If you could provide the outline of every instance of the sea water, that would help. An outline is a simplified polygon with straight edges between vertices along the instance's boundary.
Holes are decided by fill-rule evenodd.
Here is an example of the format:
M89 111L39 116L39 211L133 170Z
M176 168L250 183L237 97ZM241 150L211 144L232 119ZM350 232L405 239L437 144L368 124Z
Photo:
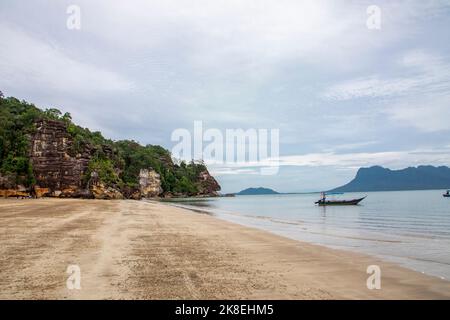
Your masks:
M417 271L436 276L450 280L450 198L443 198L441 189L426 191L409 191L350 193L332 196L336 199L352 199L368 195L358 206L328 206L320 207L313 204L319 199L319 194L297 194L244 196L198 199L176 201L176 205L199 209L206 211L222 219L240 224L265 230L283 236L320 245L374 255Z

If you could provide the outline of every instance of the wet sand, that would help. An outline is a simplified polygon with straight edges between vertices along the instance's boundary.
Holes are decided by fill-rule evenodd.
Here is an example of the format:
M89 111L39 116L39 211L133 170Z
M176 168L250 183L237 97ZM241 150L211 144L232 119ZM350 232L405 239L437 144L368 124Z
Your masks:
M20 200L0 199L0 299L443 299L450 299L450 282L418 273L371 257L327 248L285 238L262 231L226 222L209 215L198 213L156 202L59 199ZM368 276L366 270L368 265L378 265L381 269L381 290L368 290L366 283ZM81 272L81 289L68 290L66 282L69 276L66 272L68 265L79 265Z

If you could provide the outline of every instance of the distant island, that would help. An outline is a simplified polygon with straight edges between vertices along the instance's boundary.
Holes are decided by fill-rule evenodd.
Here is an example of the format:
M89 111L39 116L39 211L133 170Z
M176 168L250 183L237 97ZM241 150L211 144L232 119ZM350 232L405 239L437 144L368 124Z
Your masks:
M279 194L279 192L277 192L272 189L268 188L259 187L257 188L247 188L235 194L240 195L264 195L275 194Z
M389 191L412 190L446 189L450 188L450 168L446 166L426 166L410 167L399 170L392 170L379 166L374 166L367 168L360 168L357 173L354 179L348 183L340 187L330 190L330 192L354 192L377 191Z

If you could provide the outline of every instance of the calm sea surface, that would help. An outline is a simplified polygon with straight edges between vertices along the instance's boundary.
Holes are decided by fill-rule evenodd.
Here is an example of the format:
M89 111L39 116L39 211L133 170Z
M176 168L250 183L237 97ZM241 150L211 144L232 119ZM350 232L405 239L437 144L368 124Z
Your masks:
M411 191L350 193L332 196L336 199L349 199L367 195L366 199L357 206L340 206L318 207L313 204L319 198L319 194L280 195L238 196L231 198L216 198L176 201L176 205L207 211L222 219L268 231L294 239L335 248L350 250L378 256L384 259L427 274L450 279L450 198L442 197L443 190L433 191Z

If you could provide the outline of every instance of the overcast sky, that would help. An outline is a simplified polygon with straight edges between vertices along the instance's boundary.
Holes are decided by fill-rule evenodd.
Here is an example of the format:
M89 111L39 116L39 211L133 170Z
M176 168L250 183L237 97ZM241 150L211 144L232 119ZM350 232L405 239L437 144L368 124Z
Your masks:
M283 0L125 1L40 1L0 0L0 89L5 95L27 100L41 107L55 107L71 113L75 122L114 139L134 139L143 144L160 144L170 150L174 144L170 139L172 131L178 128L192 129L194 120L202 120L205 128L231 129L276 128L280 130L280 169L277 175L262 176L258 167L215 166L211 168L226 193L252 186L272 187L280 191L304 191L328 189L345 183L353 177L360 166L382 165L394 169L421 164L450 165L450 1L317 1ZM73 4L81 8L81 30L67 29L67 7ZM381 29L370 29L366 26L368 5L377 5L381 10Z

